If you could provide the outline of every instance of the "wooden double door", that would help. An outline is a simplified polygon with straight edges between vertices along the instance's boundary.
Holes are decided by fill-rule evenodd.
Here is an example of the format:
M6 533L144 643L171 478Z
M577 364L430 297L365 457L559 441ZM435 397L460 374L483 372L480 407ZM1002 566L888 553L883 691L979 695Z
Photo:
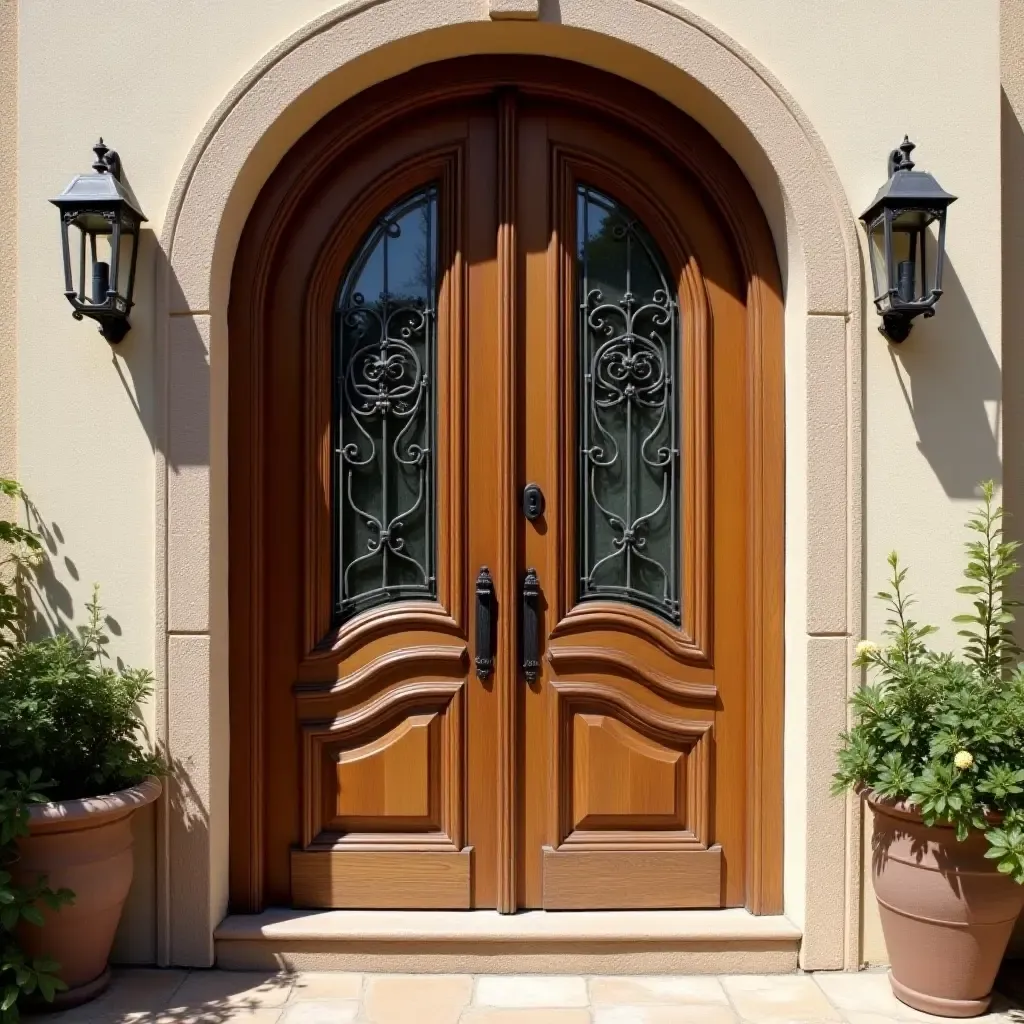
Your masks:
M777 657L779 545L772 537L781 463L763 390L777 386L777 291L763 225L737 227L758 212L736 171L700 128L611 80L559 64L491 61L437 67L388 85L335 112L296 146L263 191L241 241L231 296L231 495L232 901L238 910L276 904L302 907L568 909L748 906L775 910L779 899ZM639 100L655 105L652 125L628 113ZM658 136L680 130L689 158Z

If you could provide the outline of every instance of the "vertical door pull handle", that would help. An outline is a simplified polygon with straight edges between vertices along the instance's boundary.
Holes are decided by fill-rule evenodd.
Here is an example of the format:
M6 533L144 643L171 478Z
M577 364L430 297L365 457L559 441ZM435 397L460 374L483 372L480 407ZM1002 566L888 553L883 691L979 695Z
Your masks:
M475 665L478 678L482 680L488 679L493 671L494 657L494 583L487 566L485 566L480 569L476 582L476 644Z
M521 619L522 641L522 668L525 679L531 683L537 680L540 667L540 634L539 613L540 583L535 568L527 568L522 585L522 615Z

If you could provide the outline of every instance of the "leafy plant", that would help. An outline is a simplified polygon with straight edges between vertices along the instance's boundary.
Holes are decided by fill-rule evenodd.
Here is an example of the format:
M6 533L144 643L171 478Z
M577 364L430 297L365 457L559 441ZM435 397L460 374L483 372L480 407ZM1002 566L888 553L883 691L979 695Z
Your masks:
M1021 652L1011 632L1015 602L1005 597L1005 585L1018 567L1013 557L1019 545L1003 538L1003 509L993 506L994 487L990 481L982 486L984 505L968 520L967 527L981 537L966 542L968 582L957 591L972 598L973 611L956 617L965 641L961 655L932 652L925 641L936 629L912 618L914 601L905 588L907 573L893 552L888 559L891 572L890 589L878 594L890 613L884 632L887 644L858 643L855 664L876 674L851 699L853 727L842 736L833 790L867 787L883 798L915 805L928 825L948 821L962 842L972 830L984 831L990 844L985 856L998 860L998 869L1024 885L1024 666L1008 669Z
M29 958L22 950L15 936L15 929L23 922L36 926L43 925L40 903L55 910L73 900L73 894L65 889L54 891L47 886L43 877L28 885L16 883L10 870L17 858L16 840L28 833L29 804L47 801L46 796L39 792L41 772L35 768L30 774L0 771L0 1024L15 1024L19 1019L19 1001L38 992L46 1001L51 1002L56 992L68 988L57 975L60 966L48 958Z
M11 648L23 638L24 606L17 590L18 571L22 565L36 557L41 550L40 540L33 531L13 521L0 517L0 620L0 651ZM21 486L14 480L0 477L0 498L15 500L23 496Z
M15 771L25 765L36 765L45 779L52 780L52 799L62 800L107 794L142 781L148 776L166 774L163 760L143 743L144 729L138 705L152 694L153 676L146 670L111 666L105 649L110 640L105 630L97 590L86 606L89 619L73 636L64 634L19 644L0 653L0 691L5 695L0 707L0 771Z

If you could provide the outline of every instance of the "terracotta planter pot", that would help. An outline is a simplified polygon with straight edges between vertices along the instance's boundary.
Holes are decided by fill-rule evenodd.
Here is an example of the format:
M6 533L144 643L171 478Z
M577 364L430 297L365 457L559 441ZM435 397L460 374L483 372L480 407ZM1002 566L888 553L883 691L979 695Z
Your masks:
M34 805L30 812L30 835L18 841L19 858L11 870L17 880L29 882L44 874L53 890L65 887L75 892L75 902L54 912L43 909L45 921L42 927L22 923L17 939L29 955L51 957L61 965L60 975L69 987L67 992L59 993L52 1008L64 1008L82 1003L102 992L109 982L108 958L133 875L131 817L137 809L154 801L163 789L159 780L151 777L139 785L107 796Z
M873 882L891 966L890 980L894 994L906 1004L929 1013L951 1017L970 1017L984 1013L989 1006L994 981L1016 920L1024 903L1024 888L996 870L996 862L983 857L989 845L982 833L974 832L963 842L958 842L952 826L927 827L912 807L880 800L868 791L865 796L875 815L872 842Z

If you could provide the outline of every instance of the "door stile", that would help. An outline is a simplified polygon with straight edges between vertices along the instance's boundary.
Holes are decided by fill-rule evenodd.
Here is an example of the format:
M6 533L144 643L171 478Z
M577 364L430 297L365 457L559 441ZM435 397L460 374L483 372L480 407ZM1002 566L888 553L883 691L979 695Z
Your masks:
M497 409L498 461L497 488L499 543L495 580L498 598L498 635L495 683L498 698L497 753L498 760L497 825L497 911L512 914L517 908L516 881L517 841L517 688L519 679L518 644L517 500L518 495L517 364L517 262L516 201L517 95L510 89L498 92L497 158L498 198L498 392Z
M521 574L528 568L536 569L540 593L538 605L539 674L532 684L524 678L519 683L520 820L522 831L520 876L518 887L520 906L533 908L541 905L543 879L541 862L535 852L551 842L548 822L549 792L555 783L547 742L537 742L547 731L550 668L545 657L546 639L556 608L562 573L561 558L566 536L561 530L565 474L560 472L559 455L562 449L562 353L557 320L561 306L557 285L552 280L554 238L549 214L552 183L549 179L549 151L546 119L535 102L521 107L518 129L518 242L521 255L520 305L522 347L517 397L520 414L520 494L525 484L538 484L545 499L542 513L533 521L518 517L517 535L522 538Z

